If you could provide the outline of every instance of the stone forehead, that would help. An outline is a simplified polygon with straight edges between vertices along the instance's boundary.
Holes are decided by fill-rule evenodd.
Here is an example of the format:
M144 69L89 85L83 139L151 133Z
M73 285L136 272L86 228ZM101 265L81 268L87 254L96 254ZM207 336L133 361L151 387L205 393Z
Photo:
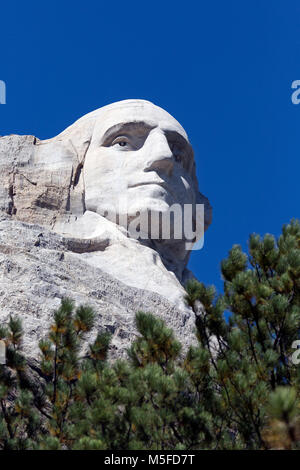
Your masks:
M165 110L155 105L149 101L134 99L130 100L125 100L113 103L100 108L85 115L78 120L75 124L85 123L90 120L95 121L95 125L94 130L98 135L115 125L127 122L131 122L144 121L149 124L154 126L158 126L179 132L184 138L188 140L187 134L183 128L177 120Z

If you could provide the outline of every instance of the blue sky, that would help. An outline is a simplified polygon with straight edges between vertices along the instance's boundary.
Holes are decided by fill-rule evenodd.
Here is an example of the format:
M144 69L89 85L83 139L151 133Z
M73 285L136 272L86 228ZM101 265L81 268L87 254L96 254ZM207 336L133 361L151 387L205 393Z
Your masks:
M221 289L220 262L235 242L245 247L250 232L280 234L281 226L293 217L299 217L300 131L300 106L291 103L291 83L300 78L300 3L294 0L286 2L276 0L226 1L192 1L110 2L86 0L82 3L71 1L29 2L6 2L1 7L0 42L1 46L0 79L7 83L7 105L0 105L0 134L32 134L42 139L54 136L83 114L114 101L130 98L147 99L164 108L177 118L185 128L194 147L200 188L209 198L214 209L213 222L207 233L203 250L192 253L190 267L201 281Z

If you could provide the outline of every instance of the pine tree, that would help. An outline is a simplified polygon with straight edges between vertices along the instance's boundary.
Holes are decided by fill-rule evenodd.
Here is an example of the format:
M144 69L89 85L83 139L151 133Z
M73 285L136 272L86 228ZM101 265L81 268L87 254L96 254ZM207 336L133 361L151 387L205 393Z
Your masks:
M287 394L296 394L299 400L299 370L291 361L293 342L299 339L300 313L300 225L298 221L293 221L288 225L283 227L283 231L277 242L272 235L267 235L262 239L257 235L251 235L249 242L249 255L244 254L239 246L234 246L230 252L228 258L222 262L221 267L224 283L224 295L217 297L213 289L195 281L190 281L187 286L187 301L195 310L199 344L199 348L208 352L210 358L209 371L210 380L214 381L222 399L222 408L225 414L225 419L232 430L235 445L240 445L244 448L269 448L269 442L263 435L270 418L270 397L278 397L282 386ZM229 321L224 320L224 311L230 312ZM275 415L285 417L282 400L282 414L277 410ZM199 313L199 301L203 304L204 312ZM296 437L291 445L296 447L299 443ZM277 400L276 408L280 407L281 402Z
M0 449L5 450L22 450L30 448L40 432L40 417L34 403L34 397L28 386L28 381L26 375L26 362L21 352L22 338L22 327L20 319L10 317L7 327L0 327L0 339L5 342L6 350L6 364L0 364Z
M50 404L50 418L48 422L48 430L51 436L51 441L46 440L46 447L51 444L51 448L58 448L65 444L68 415L68 410L71 402L75 384L81 375L81 371L79 353L81 343L85 336L93 327L95 315L92 309L87 306L80 306L74 311L74 304L71 299L63 298L59 309L54 314L54 323L51 325L48 337L40 341L39 345L42 355L41 366L41 370L47 381L45 392Z

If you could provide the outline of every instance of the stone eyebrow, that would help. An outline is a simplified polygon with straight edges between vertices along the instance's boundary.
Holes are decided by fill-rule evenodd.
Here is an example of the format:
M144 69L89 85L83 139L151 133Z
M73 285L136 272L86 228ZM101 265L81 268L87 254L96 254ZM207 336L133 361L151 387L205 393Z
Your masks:
M168 140L173 141L177 141L182 145L188 147L186 148L191 148L191 145L187 139L178 132L173 130L163 130Z
M182 163L184 167L187 171L192 172L194 164L194 154L192 146L188 140L178 132L173 130L164 130L165 135L170 145L174 143L179 144L179 148L183 150L184 154L184 159L183 157Z
M169 142L177 142L191 155L189 156L193 158L193 150L191 145L189 141L177 131L169 130L164 130L164 132Z
M119 135L124 134L130 134L136 132L141 135L148 133L156 126L150 125L143 121L135 121L133 122L129 122L117 124L108 129L104 134L101 140L103 146L109 145L114 138Z

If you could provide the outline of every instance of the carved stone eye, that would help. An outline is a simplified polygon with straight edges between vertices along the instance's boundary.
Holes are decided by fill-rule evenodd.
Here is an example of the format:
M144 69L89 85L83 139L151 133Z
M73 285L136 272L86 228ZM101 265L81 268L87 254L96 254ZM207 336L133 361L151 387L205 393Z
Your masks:
M113 141L111 145L114 146L126 147L128 144L128 139L126 137L122 136L117 136Z

